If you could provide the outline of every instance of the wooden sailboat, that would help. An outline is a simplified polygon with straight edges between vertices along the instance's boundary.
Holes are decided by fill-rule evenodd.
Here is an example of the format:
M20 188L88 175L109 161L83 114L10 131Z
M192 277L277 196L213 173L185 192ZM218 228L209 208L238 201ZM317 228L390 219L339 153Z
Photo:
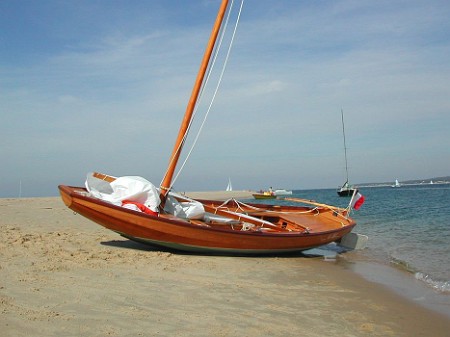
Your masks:
M186 251L219 253L226 254L268 254L300 251L340 240L345 235L351 232L356 224L349 216L350 208L345 209L298 199L292 201L304 203L298 206L247 204L231 199L225 202L208 200L193 200L171 192L172 177L179 158L186 133L212 51L228 5L228 0L222 1L194 87L169 163L167 171L164 177L154 200L158 201L157 208L150 212L124 207L125 199L119 204L100 198L88 188L60 185L59 190L64 203L75 212L129 239L153 245ZM183 204L195 204L203 210L192 217L168 211L167 207L172 202ZM101 173L95 173L90 177L105 185L107 190L121 179ZM135 202L132 206L146 208L141 204Z
M349 183L348 171L347 154L346 146L345 131L344 120L343 109L341 109L341 114L342 126L344 145L345 168L346 172L346 182L337 190L337 194L342 197L349 197L353 196L356 190L356 188L352 187Z

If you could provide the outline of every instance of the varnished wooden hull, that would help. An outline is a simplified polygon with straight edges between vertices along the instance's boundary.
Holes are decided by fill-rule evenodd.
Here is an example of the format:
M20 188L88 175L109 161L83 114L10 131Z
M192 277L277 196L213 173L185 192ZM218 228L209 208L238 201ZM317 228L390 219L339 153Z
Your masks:
M214 227L189 222L170 215L153 216L126 209L89 196L85 189L60 185L59 187L62 199L67 206L74 211L95 222L130 239L141 242L186 251L228 254L269 254L300 251L337 241L352 230L356 224L353 220L338 216L331 210L318 210L304 216L309 232L246 231L232 229L228 226ZM309 209L307 207L290 207L285 210L291 212L288 216L299 222L303 216L292 212L297 211L302 212ZM266 209L281 210L279 206L259 205ZM210 205L219 204L219 202L202 200L201 202Z

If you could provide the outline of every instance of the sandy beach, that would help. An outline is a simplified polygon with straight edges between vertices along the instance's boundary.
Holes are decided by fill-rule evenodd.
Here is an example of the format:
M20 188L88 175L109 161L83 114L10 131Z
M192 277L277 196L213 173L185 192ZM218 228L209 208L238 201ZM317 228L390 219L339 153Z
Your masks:
M300 255L280 257L236 257L193 255L166 251L132 242L74 213L56 198L0 199L0 326L1 336L261 336L450 336L450 321L447 317L426 309L333 263L317 258L306 258ZM187 195L204 198L226 198L230 194L204 193L187 193Z
M230 198L241 199L251 199L253 198L252 194L257 192L254 191L243 190L239 191L206 191L190 192L186 192L185 195L191 198L197 199L214 200L226 200Z

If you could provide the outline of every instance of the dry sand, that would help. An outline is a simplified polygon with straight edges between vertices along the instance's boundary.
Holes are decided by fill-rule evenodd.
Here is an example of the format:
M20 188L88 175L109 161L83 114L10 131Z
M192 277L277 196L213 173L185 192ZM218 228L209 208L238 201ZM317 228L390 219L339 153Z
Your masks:
M191 198L197 199L214 200L226 200L230 198L241 199L251 199L253 198L252 194L256 192L254 191L242 190L244 191L212 191L190 192L186 192L185 195Z
M192 255L163 251L129 241L77 215L65 207L59 198L32 198L28 199L0 199L0 336L272 336L450 336L450 319L418 306L376 284L371 283L332 263L300 256L282 257L233 257Z

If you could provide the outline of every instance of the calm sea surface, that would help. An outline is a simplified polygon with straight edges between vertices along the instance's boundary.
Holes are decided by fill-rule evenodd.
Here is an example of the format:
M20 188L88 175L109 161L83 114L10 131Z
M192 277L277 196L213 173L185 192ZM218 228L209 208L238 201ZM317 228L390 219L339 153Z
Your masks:
M346 260L356 264L364 264L374 275L380 267L385 271L391 269L411 279L415 286L419 283L440 298L446 312L450 313L450 184L427 184L414 186L403 186L399 188L386 187L366 188L360 188L360 192L365 196L365 202L359 211L353 211L351 216L358 222L353 232L367 235L369 239L366 249L342 253ZM321 190L303 190L293 191L293 197L304 198L343 207L347 206L350 200L337 196L336 190L330 189ZM270 200L270 203L287 203L286 201ZM404 281L393 281L391 276L391 283Z

